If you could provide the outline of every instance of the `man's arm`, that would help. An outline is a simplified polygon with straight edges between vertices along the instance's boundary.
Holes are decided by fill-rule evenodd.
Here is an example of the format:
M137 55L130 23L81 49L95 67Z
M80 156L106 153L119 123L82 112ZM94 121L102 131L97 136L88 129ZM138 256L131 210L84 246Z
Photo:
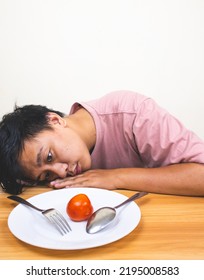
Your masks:
M131 168L109 169L105 170L101 169L94 170L90 170L82 174L76 176L54 181L49 184L54 188L73 187L92 187L110 189L112 190L117 189L126 189L138 191L144 191L154 193L194 196L204 196L204 165L195 163L182 163L180 164L176 164L163 167L153 168Z

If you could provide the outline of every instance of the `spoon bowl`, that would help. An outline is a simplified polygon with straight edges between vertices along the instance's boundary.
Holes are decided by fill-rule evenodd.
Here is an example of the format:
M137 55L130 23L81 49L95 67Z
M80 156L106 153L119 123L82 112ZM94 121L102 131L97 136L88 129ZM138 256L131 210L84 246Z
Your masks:
M90 234L96 233L100 231L106 227L115 219L116 215L116 209L126 204L127 203L140 198L149 193L145 192L140 192L135 194L120 204L114 207L104 207L100 208L94 212L88 220L87 223L86 228L86 232Z

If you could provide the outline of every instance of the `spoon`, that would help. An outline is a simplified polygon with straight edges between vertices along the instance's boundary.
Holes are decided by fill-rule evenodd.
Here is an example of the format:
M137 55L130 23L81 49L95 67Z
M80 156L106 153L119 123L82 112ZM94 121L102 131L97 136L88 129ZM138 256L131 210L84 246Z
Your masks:
M115 208L109 207L104 207L100 208L93 213L90 217L87 222L86 228L86 232L91 234L96 233L108 226L113 220L115 218L116 214L116 209L122 206L127 203L140 198L149 193L146 192L140 192L135 194L120 204L114 207Z

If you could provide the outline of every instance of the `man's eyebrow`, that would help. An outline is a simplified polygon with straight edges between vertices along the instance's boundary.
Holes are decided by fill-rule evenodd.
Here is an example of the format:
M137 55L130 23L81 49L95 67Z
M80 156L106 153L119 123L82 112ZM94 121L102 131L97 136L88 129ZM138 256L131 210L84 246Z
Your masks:
M36 160L38 168L39 167L43 166L42 165L42 153L43 147L41 147L37 155L37 159Z

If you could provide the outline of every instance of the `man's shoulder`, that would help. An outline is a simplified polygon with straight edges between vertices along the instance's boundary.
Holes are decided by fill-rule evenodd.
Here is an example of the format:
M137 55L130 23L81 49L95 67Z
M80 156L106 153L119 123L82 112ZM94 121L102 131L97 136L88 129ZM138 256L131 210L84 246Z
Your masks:
M114 91L107 94L95 101L95 104L98 104L100 108L101 108L114 111L119 112L132 110L135 111L148 97L133 91L124 90L120 90L118 91Z

